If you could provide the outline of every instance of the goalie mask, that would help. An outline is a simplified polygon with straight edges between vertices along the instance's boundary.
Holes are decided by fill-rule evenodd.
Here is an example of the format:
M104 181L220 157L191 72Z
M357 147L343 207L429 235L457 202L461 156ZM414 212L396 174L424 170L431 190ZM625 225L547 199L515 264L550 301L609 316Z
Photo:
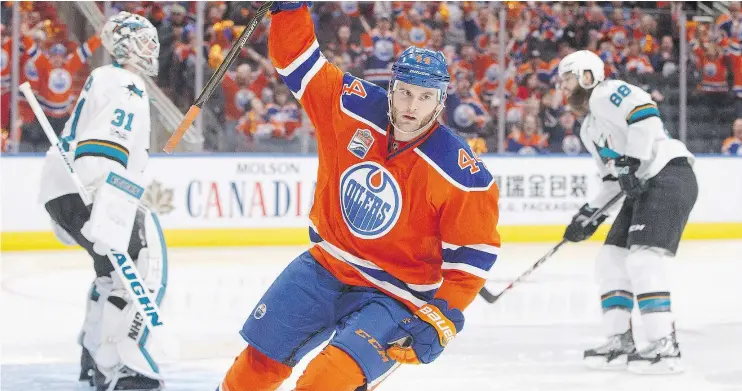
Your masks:
M151 23L144 17L123 11L108 20L104 26L101 35L102 43L112 57L115 62L121 65L129 65L148 76L156 76L158 72L158 61L160 46L157 31Z

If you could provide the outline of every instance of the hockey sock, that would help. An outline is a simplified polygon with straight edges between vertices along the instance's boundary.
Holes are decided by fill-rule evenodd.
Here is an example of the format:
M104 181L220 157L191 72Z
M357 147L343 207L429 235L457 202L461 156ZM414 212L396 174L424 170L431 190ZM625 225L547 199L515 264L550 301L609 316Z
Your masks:
M302 376L298 379L295 391L319 391L323 390L344 391L353 391L365 384L365 376L356 362L346 353L336 346L329 345L315 358L310 362Z
M249 345L236 359L228 371L222 384L218 390L223 391L271 391L276 390L291 374L293 369L266 356L253 347Z
M670 334L673 330L673 317L671 310L670 290L665 268L665 250L646 246L632 246L627 262L627 266L636 295L638 304L646 330L648 340L657 340Z
M608 336L625 333L630 327L631 312L634 304L631 282L626 267L626 263L629 253L627 249L611 245L604 245L601 249L596 264L596 277L601 293L601 305L603 312L603 322L605 331Z

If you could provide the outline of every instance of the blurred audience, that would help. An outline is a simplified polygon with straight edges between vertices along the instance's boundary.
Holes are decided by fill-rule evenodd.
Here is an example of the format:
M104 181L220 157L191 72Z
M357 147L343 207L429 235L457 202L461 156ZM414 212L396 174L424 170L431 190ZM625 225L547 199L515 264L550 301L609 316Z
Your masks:
M728 2L729 12L716 17L689 16L686 37L680 37L677 26L679 2L506 2L506 46L500 47L497 3L480 2L343 2L315 2L312 8L319 44L328 60L342 69L387 89L391 73L390 66L404 47L415 45L445 52L452 80L442 120L482 153L502 144L509 153L584 153L579 140L580 118L572 112L556 89L558 60L578 49L592 50L605 61L607 78L623 78L646 89L658 101L670 127L677 125L678 78L680 38L687 39L691 53L688 70L695 75L696 88L688 95L705 119L705 106L727 124L742 114L742 18L739 1ZM266 143L292 145L304 136L313 138L313 130L267 58L267 33L271 18L267 18L258 27L209 104L209 137L204 150L226 152L261 150ZM203 47L196 47L196 2L123 1L112 3L114 11L125 10L148 17L159 31L161 44L160 69L156 82L183 112L194 100L196 55L200 50L207 62L201 65L208 76L217 68L261 2L206 2ZM71 112L87 71L86 60L100 44L96 36L81 44L69 40L52 2L22 2L21 81L29 80L58 132ZM21 104L22 139L27 150L43 148L32 113ZM3 140L7 139L10 71L4 59L2 78L2 118ZM2 2L3 58L10 58L11 46L8 34L10 2ZM501 121L506 125L506 141L498 140L496 128ZM724 152L737 147L732 137L724 143ZM505 106L505 118L498 118L500 104ZM498 95L503 82L504 100ZM505 53L503 64L499 56L501 48Z

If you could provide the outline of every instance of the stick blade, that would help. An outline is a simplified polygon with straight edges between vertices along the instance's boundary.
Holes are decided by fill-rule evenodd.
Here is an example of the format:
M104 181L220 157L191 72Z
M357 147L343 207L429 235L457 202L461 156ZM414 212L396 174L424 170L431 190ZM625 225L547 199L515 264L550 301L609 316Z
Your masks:
M501 295L496 295L491 293L487 288L483 287L479 292L480 296L486 301L491 304L498 300L500 296Z
M184 118L168 140L163 150L165 153L171 154L174 150L188 129L192 124L200 112L201 108L199 106L193 105L189 109Z

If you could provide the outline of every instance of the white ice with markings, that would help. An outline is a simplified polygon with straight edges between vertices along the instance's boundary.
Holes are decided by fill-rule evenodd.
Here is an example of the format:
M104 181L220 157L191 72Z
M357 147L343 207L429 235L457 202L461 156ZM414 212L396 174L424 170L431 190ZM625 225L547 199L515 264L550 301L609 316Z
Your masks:
M682 243L677 258L669 262L673 285L673 309L677 317L677 329L687 373L670 376L641 376L623 372L599 372L586 369L581 365L582 350L602 342L598 290L593 279L594 261L600 244L567 244L529 278L528 282L510 291L495 304L488 304L479 298L465 313L467 319L465 329L434 364L401 367L376 390L449 390L548 391L570 390L635 391L664 390L742 391L742 241L694 241ZM303 248L217 249L171 249L168 288L162 308L166 328L153 337L152 353L161 365L168 390L213 391L236 355L246 346L237 332L271 281ZM44 390L49 391L90 390L88 386L77 381L80 348L76 342L85 307L85 294L94 275L90 259L81 251L6 253L2 254L0 389L4 391ZM535 243L506 245L491 273L488 288L496 291L535 262L550 246ZM306 358L280 390L290 390L306 364ZM644 342L641 321L635 313L636 339L641 346Z

